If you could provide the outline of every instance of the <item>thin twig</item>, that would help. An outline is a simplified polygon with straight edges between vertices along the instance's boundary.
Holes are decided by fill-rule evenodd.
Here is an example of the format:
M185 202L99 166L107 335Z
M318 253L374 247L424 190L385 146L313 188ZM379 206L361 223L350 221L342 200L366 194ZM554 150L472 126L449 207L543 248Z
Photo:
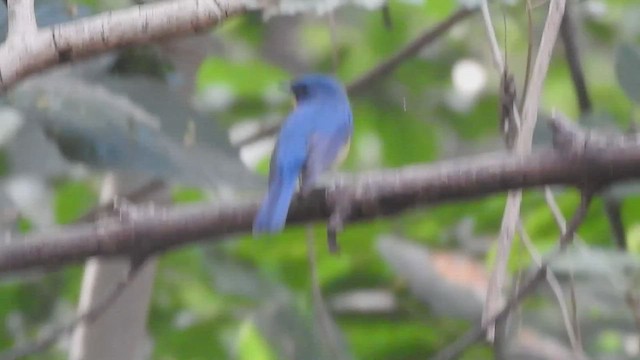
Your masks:
M561 35L563 42L565 51L565 55L569 68L576 96L581 117L583 117L591 113L593 105L586 83L585 77L580 58L580 53L576 37L576 27L573 10L573 6L568 1L561 27ZM626 250L626 234L624 224L622 220L621 209L622 203L609 194L604 194L603 197L606 213L613 237L617 247L622 250Z
M550 187L546 186L544 190L544 194L545 200L556 222L556 223L562 234L566 229L566 220L563 215L561 210L558 205L556 200Z
M580 321L578 315L578 304L577 297L575 289L575 282L573 268L570 273L570 293L571 315L571 322L574 327L574 331L577 344L577 349L581 350L576 354L581 358L585 357L583 350L582 352L583 347L582 336L580 325Z
M393 28L393 24L389 3L385 2L383 6L381 8L381 12L383 23L386 29L388 30L392 30Z
M506 277L506 269L512 241L515 231L515 224L519 217L519 211L521 199L521 191L508 191L507 201L502 219L498 241L498 248L494 268L490 276L484 308L482 316L484 321L491 314L501 307L503 300L501 291L504 285ZM487 36L490 46L494 65L502 79L509 79L505 62L501 51L498 42L492 22L487 0L481 1L481 10ZM506 139L512 139L513 144L510 144L507 140L507 146L510 151L514 150L514 144L517 144L522 122L520 118L520 114L514 101L516 98L511 98L511 103L501 105L510 109L509 114L513 117L514 129L509 129L512 134L504 134ZM489 340L493 341L495 338L495 328L494 324L489 324L487 335ZM506 88L501 87L501 91Z
M571 2L568 1L561 27L561 36L565 51L565 55L570 71L581 115L589 114L593 108L586 84L585 78L580 59L580 56L575 34L575 23L573 17Z
M339 340L335 331L333 322L329 311L321 291L321 287L318 273L317 258L315 247L315 241L313 231L313 225L310 224L306 226L306 232L307 252L309 265L311 284L311 289L313 301L315 317L317 321L323 347L328 349L332 359L338 359L340 353Z
M67 324L59 327L49 332L46 336L31 343L12 349L6 351L0 354L0 360L18 359L33 354L43 352L63 336L73 332L78 325L84 321L91 322L95 321L114 304L120 296L133 281L138 273L140 268L144 263L144 259L132 259L132 264L126 279L117 283L112 292L94 306L82 314L77 316ZM140 201L147 197L164 185L164 182L159 180L153 180L124 196L131 201ZM104 199L105 204L97 207L93 209L76 221L76 223L87 221L94 220L100 215L104 216L113 209L114 203L113 199Z
M640 334L640 300L632 287L631 287L625 291L625 300L633 317L636 331L637 334Z
M485 0L481 2L481 10L482 16L487 34L487 38L490 44L492 57L495 67L498 71L500 73L504 72L505 65L502 53L499 46L494 27L492 22L488 4L489 3Z
M547 270L546 279L557 300L562 316L565 328L571 345L574 352L580 355L584 353L575 332L572 320L562 288L559 281L552 270ZM536 249L521 222L519 220L518 225L518 231L520 239L529 253L534 262L538 267L542 267L542 258Z
M521 129L516 141L515 151L518 155L523 156L531 152L532 139L537 117L538 106L542 88L564 11L565 0L551 0L548 14L532 73L530 82L527 87L527 95L524 100L520 123ZM499 242L495 265L490 278L483 316L484 321L499 307L501 290L504 286L504 281L506 277L506 266L516 225L519 215L522 196L522 192L518 190L509 192L498 241ZM490 18L484 23L488 25L487 32L493 45L497 43ZM489 324L488 338L493 339L493 327ZM488 6L486 0L482 4L487 8L482 15L488 16ZM502 57L494 54L494 58Z
M327 225L327 239L329 251L334 254L338 254L340 249L337 240L337 235L343 230L344 224L350 215L351 209L347 194L346 195L342 189L336 189L335 196L334 195L330 201L332 205L332 212Z
M74 331L79 324L85 321L93 322L100 318L116 301L134 280L140 271L141 266L132 267L126 279L119 282L108 295L93 307L83 313L78 315L68 323L57 327L41 338L31 343L8 350L0 354L0 360L17 360L27 356L43 352L50 347L63 336L67 335Z
M576 26L573 11L573 7L569 1L565 11L564 18L561 27L561 35L563 42L565 51L565 55L569 68L580 112L581 118L592 112L592 101L586 83L585 77L580 58L580 53L577 42L576 35ZM621 202L614 198L608 194L604 195L605 210L615 242L619 249L626 250L626 235L621 215Z
M519 137L518 146L521 154L525 154L530 153L534 128L537 122L537 117L538 107L542 89L549 65L563 15L566 0L551 0L549 6L549 10L547 18L543 31L540 44L532 72L531 79L528 88L522 111L522 131Z
M527 16L527 30L528 38L527 53L525 71L525 76L523 84L522 96L520 106L522 108L524 101L527 97L528 86L531 74L531 69L533 49L534 45L533 44L534 41L533 34L532 7L531 6L530 0L525 0L525 8Z
M474 10L462 7L447 18L433 27L426 30L390 57L369 70L346 86L349 94L353 95L363 91L381 78L393 72L406 60L418 54L418 52L435 41L445 34L449 29L475 12ZM239 141L234 144L237 147L242 147L277 133L282 123L273 123L262 127L254 133Z
M238 148L244 147L260 140L267 137L275 135L279 130L283 122L275 122L273 123L266 123L261 126L254 132L245 137L233 142L233 145Z
M522 300L531 294L537 287L541 281L545 279L545 274L547 270L547 266L543 265L515 294L511 297L500 311L490 316L486 321L485 325L479 325L470 330L430 359L435 360L446 360L457 359L468 348L482 339L486 332L487 325L498 322L506 317L516 306L520 304Z
M403 62L409 58L418 54L420 50L442 36L452 27L475 12L475 10L464 7L462 7L436 26L427 30L413 40L389 58L370 70L348 85L347 90L353 94L360 92L368 88L374 82L391 73Z
M448 360L458 358L464 351L475 343L481 340L485 336L489 325L506 319L510 312L518 306L525 298L533 293L537 287L546 277L549 265L558 255L564 251L573 238L577 229L581 225L585 218L592 199L592 194L588 192L583 192L580 203L573 216L570 222L566 232L561 235L559 241L560 246L549 255L540 263L539 267L532 277L527 280L514 295L513 294L502 309L489 317L474 328L470 330L444 349L435 355L431 360Z
M605 210L617 248L623 251L627 251L627 246L626 235L624 225L622 218L621 210L622 206L621 202L615 198L611 194L605 193L607 194L603 194L603 198Z
M573 240L576 232L579 226L586 216L593 196L594 194L591 189L583 189L581 193L581 199L578 208L570 222L568 224L566 230L561 238L560 244L560 248L563 249L567 247Z

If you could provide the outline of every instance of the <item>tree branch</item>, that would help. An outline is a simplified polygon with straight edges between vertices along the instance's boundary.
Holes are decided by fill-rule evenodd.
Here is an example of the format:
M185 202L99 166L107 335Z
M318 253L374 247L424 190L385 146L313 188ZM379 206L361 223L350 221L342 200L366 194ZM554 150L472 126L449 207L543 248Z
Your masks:
M8 30L7 41L18 41L22 38L29 36L37 31L37 27L35 15L34 2L33 0L11 0L7 2L8 18Z
M563 42L565 51L565 55L569 68L581 116L584 116L592 112L593 107L591 98L587 87L576 36L576 26L573 6L568 1L561 27L561 35ZM603 195L605 208L605 212L607 216L616 246L622 250L626 250L626 235L625 228L621 213L622 204L620 200L615 198L609 194Z
M458 358L468 347L481 340L490 325L501 321L507 318L510 313L528 296L532 294L541 282L546 279L549 265L559 254L565 250L567 245L571 242L578 228L585 219L592 198L592 194L587 190L582 193L581 201L572 218L568 225L567 230L560 235L559 243L559 247L546 258L543 262L539 263L538 268L533 275L510 298L500 311L492 315L470 330L450 345L438 353L431 359L438 360L446 360Z
M93 322L100 318L120 297L127 288L137 277L142 267L136 267L131 269L126 279L118 282L113 289L109 291L107 296L100 300L95 306L76 316L66 324L57 326L46 334L34 341L25 345L16 347L0 353L0 360L15 360L22 359L27 356L38 354L43 352L55 344L61 337L73 332L82 322Z
M530 153L535 125L537 121L537 112L542 88L546 75L563 16L566 0L550 0L548 13L530 80L527 86L526 96L524 100L521 114L520 131L517 137L515 147L515 153L520 156L524 156ZM495 265L490 278L485 305L482 318L486 319L499 307L500 291L503 287L506 276L506 266L511 247L512 240L516 230L516 224L519 218L522 195L521 191L511 191L508 196L498 241L498 252ZM487 24L491 41L497 44L490 19ZM488 18L488 6L486 0L482 2L485 18ZM489 327L488 337L493 339L493 326Z
M452 27L475 12L474 10L463 7L451 15L446 19L425 31L407 44L397 52L347 85L347 92L352 95L361 92L378 80L394 71L406 60L415 55L421 50L436 40L447 32ZM240 147L245 146L265 137L273 135L279 130L281 123L266 124L252 134L236 142L233 146Z
M462 7L446 19L432 28L428 29L392 56L364 74L354 81L349 84L348 89L349 93L358 93L369 87L374 82L380 78L389 74L395 70L403 61L418 54L420 50L437 39L448 31L452 27L476 11L465 7Z
M569 2L567 5L561 27L561 36L565 51L565 56L567 61L577 97L580 113L584 115L591 112L592 108L591 100L588 91L580 59L578 47L575 34L575 23L573 17L572 7Z
M19 41L7 41L0 46L0 93L6 91L18 81L35 72L59 63L70 61L122 47L145 43L151 41L200 31L216 25L228 17L244 12L244 2L229 0L174 0L176 1L156 2L84 18L58 25L42 28ZM9 4L21 4L20 10L33 0L11 0ZM28 24L24 21L13 24Z
M419 206L476 198L512 189L529 188L544 185L567 185L585 189L598 189L611 183L640 177L640 142L636 139L618 138L605 141L588 134L575 133L556 136L570 145L557 144L557 150L547 149L523 156L487 155L426 165L419 165L362 174L354 178L339 177L331 188L317 189L307 196L295 198L290 211L289 224L325 220L331 215L331 199L338 195L348 200L350 207L348 221L359 221L376 217L392 215ZM71 226L59 230L6 239L0 249L0 272L37 267L52 267L80 261L90 256L144 256L208 238L219 242L226 235L250 232L258 203L254 201L246 203L186 206L171 208L151 206L131 210L124 218L114 217L88 224ZM572 132L573 128L554 123L555 132Z

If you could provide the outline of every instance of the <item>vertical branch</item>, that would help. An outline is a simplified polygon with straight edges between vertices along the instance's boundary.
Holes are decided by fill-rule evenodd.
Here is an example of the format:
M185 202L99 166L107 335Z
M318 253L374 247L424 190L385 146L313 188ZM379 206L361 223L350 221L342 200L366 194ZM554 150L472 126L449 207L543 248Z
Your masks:
M521 200L521 191L509 191L500 230L498 241L498 248L494 268L491 274L488 286L482 317L485 324L488 317L500 308L503 301L501 291L504 285L506 277L506 269L512 241L515 231L515 225L519 217L519 211ZM493 61L496 69L502 78L508 78L506 72L506 68L491 19L487 0L481 2L481 10L488 39L490 44ZM505 134L507 140L510 138L517 144L517 139L520 135L521 127L521 123L520 114L514 101L510 104L502 104L502 106L510 108L514 121L517 125L517 129L510 129L511 134ZM495 328L494 324L488 324L487 336L489 340L493 341L495 336ZM509 150L513 149L513 144L510 144Z
M532 72L531 80L527 88L527 96L524 101L522 112L522 135L519 139L518 144L519 153L523 155L531 152L533 132L537 121L537 114L540 97L543 85L545 79L564 12L566 0L551 0L550 2L547 20L544 27L540 44Z
M495 68L501 73L505 70L505 66L503 58L497 39L491 18L490 13L488 6L488 2L486 0L481 2L481 11L484 23L491 49L492 56Z
M610 193L605 193L603 196L605 210L613 235L616 246L619 250L626 251L627 249L626 235L621 213L622 205L620 200L616 199Z
M575 34L575 24L572 11L572 7L568 2L565 12L561 27L561 36L565 51L565 55L569 68L571 76L573 82L580 111L583 116L592 111L592 105L586 84L581 62Z
M528 39L527 54L525 72L525 76L523 84L522 98L521 100L520 107L522 107L524 100L527 96L527 88L529 80L531 73L531 55L533 52L533 34L532 7L530 1L532 0L525 0L525 9L527 17L527 27Z
M311 284L311 289L314 311L314 316L316 320L317 328L316 328L319 333L320 341L332 359L338 360L342 358L340 348L340 340L337 333L334 321L323 297L318 273L317 258L315 247L315 240L313 232L313 225L309 224L306 227L307 253L309 265Z
M156 257L140 263L140 259L129 258L91 258L86 263L82 283L78 312L92 314L92 309L97 309L100 317L88 318L80 323L74 330L70 344L69 359L73 360L88 359L131 359L138 353L144 337L148 310L156 267ZM100 204L111 203L118 194L117 175L109 173L103 182L100 197Z
M592 111L593 106L586 82L580 58L580 54L576 38L576 26L572 6L568 2L561 28L561 35L565 51L565 55L569 68L580 112L581 116L588 114ZM621 214L621 201L615 198L609 193L604 193L603 197L605 205L605 210L617 247L622 250L626 250L626 236Z
M8 14L8 31L7 40L10 41L33 34L37 32L37 28L34 5L34 0L8 0L7 6Z
M518 155L523 156L530 153L535 125L537 121L537 112L542 88L563 16L566 0L551 0L546 22L544 28L540 45L536 58L524 101L521 116L521 130L517 137L515 149ZM487 338L493 340L495 328L488 320L495 311L500 307L501 291L504 285L507 269L507 263L516 226L519 217L522 194L520 190L509 192L498 241L498 252L495 265L490 278L483 316L483 323L488 325ZM488 34L493 51L494 61L498 66L502 63L496 59L501 57L490 18L487 1L482 2L482 9Z

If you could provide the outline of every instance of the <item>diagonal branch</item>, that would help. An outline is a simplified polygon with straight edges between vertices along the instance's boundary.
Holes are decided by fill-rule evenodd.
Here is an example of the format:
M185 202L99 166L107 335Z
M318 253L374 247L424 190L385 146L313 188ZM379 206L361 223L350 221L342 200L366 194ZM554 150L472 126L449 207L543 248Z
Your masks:
M537 122L537 112L542 88L546 75L563 16L566 0L550 0L548 13L530 80L528 84L521 114L521 128L516 140L515 153L520 156L524 156L530 153L531 149L534 129ZM498 253L495 265L491 275L483 315L485 321L499 306L500 292L505 282L507 261L519 217L522 195L521 191L511 191L508 196L499 237ZM486 0L483 3L483 13L486 19L490 39L493 43L497 43L491 22L488 17L488 6ZM489 338L493 338L493 327L490 325Z
M428 29L407 44L397 52L347 85L347 91L352 95L361 92L374 83L397 69L406 60L415 55L425 47L432 43L446 33L449 29L475 12L474 10L469 9L462 7L443 21ZM279 130L281 123L266 124L254 133L236 142L233 146L241 147L255 142L260 139L273 135Z
M592 112L593 108L592 100L589 93L580 57L580 51L576 37L576 25L574 9L570 2L568 2L561 28L561 36L563 41L565 52L565 56L568 64L581 117L585 116ZM621 210L622 205L620 200L608 193L603 195L605 210L616 245L620 250L625 250L627 246L625 227L622 217Z
M75 316L72 320L65 324L58 326L51 330L45 335L33 342L23 346L16 347L0 353L0 360L15 360L22 359L27 356L34 355L42 352L51 347L62 337L74 331L80 323L87 321L91 322L95 321L103 315L105 311L111 307L120 297L127 288L137 277L141 269L139 266L131 269L126 279L119 282L116 285L106 296L93 307L80 314Z
M62 63L109 51L118 48L200 31L218 24L227 18L244 12L244 2L231 0L176 0L151 3L84 18L58 25L42 28L18 41L7 41L0 46L0 93L5 92L18 81L29 75L58 63ZM20 4L20 10L33 0L10 0L8 4ZM17 20L11 25L20 28L29 22Z
M571 242L577 230L584 220L588 209L592 199L592 195L588 190L582 194L581 201L572 218L568 225L567 229L560 237L559 242L560 246L548 256L544 261L540 263L535 273L510 298L500 311L493 314L459 338L431 359L442 360L457 359L468 348L476 342L480 341L491 324L502 321L527 297L533 293L543 280L547 278L548 267L553 260L561 253L565 250L567 245Z
M559 150L544 149L525 156L487 155L436 163L361 174L353 178L341 177L329 188L316 190L307 196L295 198L289 214L289 224L326 220L331 214L331 200L340 195L348 203L351 211L346 221L359 221L381 216L390 216L416 207L476 198L514 189L537 187L543 185L567 185L595 191L611 183L640 177L640 142L624 138L601 141L594 136L560 134L557 138L568 141L570 145L557 144ZM169 208L153 206L133 210L123 219L114 217L88 224L71 226L55 231L5 239L0 248L0 272L38 267L53 267L80 261L90 256L144 256L205 239L220 241L226 235L250 232L257 207L257 202L231 204L197 205ZM570 127L555 123L554 128L558 133L572 131Z
M565 56L567 61L574 86L581 115L589 114L592 110L592 103L588 91L580 57L576 36L576 25L574 19L573 8L570 2L567 5L561 27L561 36L565 51Z
M435 27L428 29L392 56L364 74L349 84L348 89L349 93L358 93L369 87L372 83L394 71L400 64L409 58L418 54L423 48L437 39L448 31L452 27L475 12L475 10L466 7L462 7L442 22L438 23Z

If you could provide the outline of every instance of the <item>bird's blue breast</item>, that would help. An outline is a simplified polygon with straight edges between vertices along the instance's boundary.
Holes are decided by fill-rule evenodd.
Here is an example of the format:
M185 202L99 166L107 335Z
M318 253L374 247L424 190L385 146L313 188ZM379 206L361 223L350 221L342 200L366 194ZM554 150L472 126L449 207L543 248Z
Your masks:
M276 158L275 163L279 163L283 165L301 165L306 161L307 155L312 137L331 137L340 132L347 132L349 138L352 131L351 114L348 104L341 104L337 101L331 101L328 99L323 101L318 101L311 103L298 105L284 124L280 132L278 140L278 145L273 154ZM346 142L340 145L343 147Z

